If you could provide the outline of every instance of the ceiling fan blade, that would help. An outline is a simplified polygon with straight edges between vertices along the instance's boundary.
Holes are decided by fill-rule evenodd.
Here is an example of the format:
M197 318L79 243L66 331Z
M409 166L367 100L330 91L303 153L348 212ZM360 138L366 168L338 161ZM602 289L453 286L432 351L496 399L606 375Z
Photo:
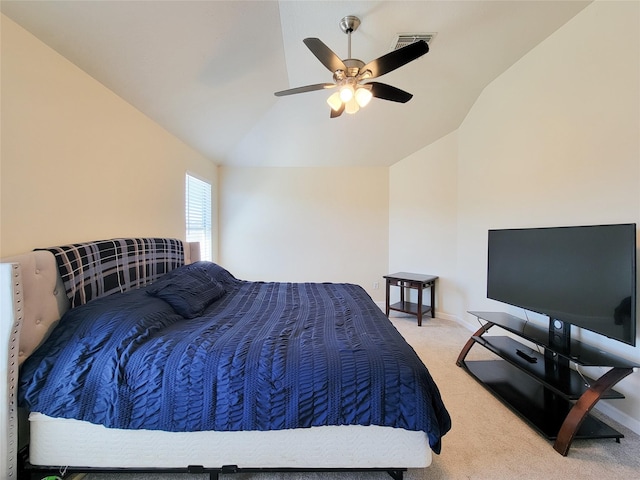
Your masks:
M320 84L316 84L299 87L294 88L276 92L275 91L274 95L279 97L289 95L308 92L319 90L328 89L336 87L336 84L330 83L322 83Z
M382 56L377 59L370 62L360 69L360 72L366 72L367 70L372 73L365 78L373 78L381 76L394 70L414 60L427 53L429 49L428 45L424 40L420 40L411 44Z
M383 83L375 82L370 82L364 85L371 86L371 92L374 97L382 99L401 103L405 103L409 101L413 96L413 95L405 91L400 89Z
M339 110L336 111L332 108L330 112L330 118L334 118L338 117L344 112L345 108L344 102L339 109Z
M320 61L324 66L332 72L339 70L347 71L347 68L341 59L328 47L318 38L306 38L302 41Z

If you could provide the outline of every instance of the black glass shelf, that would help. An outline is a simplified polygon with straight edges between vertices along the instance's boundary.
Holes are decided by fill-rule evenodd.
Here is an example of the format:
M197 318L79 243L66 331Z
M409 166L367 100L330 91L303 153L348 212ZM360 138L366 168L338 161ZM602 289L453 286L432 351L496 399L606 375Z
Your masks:
M502 360L480 360L464 362L467 370L510 409L524 420L533 428L550 440L555 440L560 429L567 415L573 406L572 402L557 394L527 375L522 375L519 369ZM587 415L575 435L575 439L623 438L624 435L591 415Z
M537 324L514 316L503 312L486 312L470 311L469 313L481 319L495 324L501 328L517 335L524 339L532 342L545 348L551 348L549 344L549 330ZM565 354L560 352L555 352L560 356L564 357L577 364L583 366L600 366L626 368L635 368L640 367L640 365L576 340L571 340L569 353Z
M575 370L568 368L559 368L555 362L549 362L542 354L535 350L527 347L509 337L503 336L473 336L472 339L519 369L534 377L547 388L557 394L561 395L570 400L576 400L587 391L589 385L596 381L586 376L582 376ZM610 388L601 398L606 399L622 399L624 395ZM518 350L536 361L530 361L517 354Z

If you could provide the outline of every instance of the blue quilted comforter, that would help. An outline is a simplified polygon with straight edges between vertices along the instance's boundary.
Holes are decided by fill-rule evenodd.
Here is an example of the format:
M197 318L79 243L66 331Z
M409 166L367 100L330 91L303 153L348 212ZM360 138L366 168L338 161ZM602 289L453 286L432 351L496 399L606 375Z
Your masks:
M201 262L175 270L149 287L97 299L66 313L50 337L24 364L21 371L19 396L22 407L54 417L72 418L121 429L156 429L168 431L220 430L225 431L286 429L328 425L381 425L426 432L432 449L439 454L441 437L452 425L436 385L420 359L361 287L347 284L245 282L237 279L216 264Z

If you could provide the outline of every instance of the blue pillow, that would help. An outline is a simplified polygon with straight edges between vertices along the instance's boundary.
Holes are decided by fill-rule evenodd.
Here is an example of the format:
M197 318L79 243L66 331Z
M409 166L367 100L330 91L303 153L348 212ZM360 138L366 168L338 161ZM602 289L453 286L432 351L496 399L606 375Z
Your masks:
M206 262L197 262L171 271L146 289L148 294L161 299L168 303L178 314L185 318L193 318L201 315L207 307L227 293L225 287L219 281L215 280L207 273Z
M232 285L239 282L230 272L215 263L202 261L203 262L195 262L201 265L203 270L215 281L220 282L225 285Z

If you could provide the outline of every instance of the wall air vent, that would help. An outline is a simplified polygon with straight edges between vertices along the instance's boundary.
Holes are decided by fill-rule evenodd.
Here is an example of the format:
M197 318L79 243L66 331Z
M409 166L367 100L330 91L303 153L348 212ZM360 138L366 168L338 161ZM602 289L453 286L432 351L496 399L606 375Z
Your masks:
M399 34L395 37L393 42L391 46L391 50L393 51L415 42L419 40L424 40L429 45L433 39L436 35L436 33L405 33L403 34Z

